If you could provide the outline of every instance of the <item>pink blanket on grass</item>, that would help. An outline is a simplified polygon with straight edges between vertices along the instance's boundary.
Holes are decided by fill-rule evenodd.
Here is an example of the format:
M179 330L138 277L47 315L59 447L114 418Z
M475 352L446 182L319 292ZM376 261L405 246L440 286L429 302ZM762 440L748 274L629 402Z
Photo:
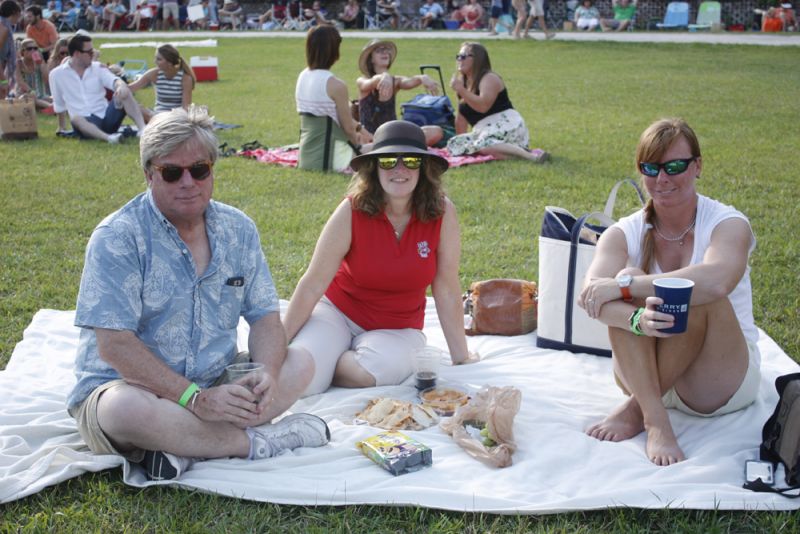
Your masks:
M283 147L263 148L241 151L236 155L254 159L262 163L275 164L287 167L296 167L298 162L298 155L299 149L294 145ZM483 163L494 160L494 156L482 155L475 155L453 156L446 149L432 148L428 148L431 152L444 158L448 161L450 168L459 167L465 165Z

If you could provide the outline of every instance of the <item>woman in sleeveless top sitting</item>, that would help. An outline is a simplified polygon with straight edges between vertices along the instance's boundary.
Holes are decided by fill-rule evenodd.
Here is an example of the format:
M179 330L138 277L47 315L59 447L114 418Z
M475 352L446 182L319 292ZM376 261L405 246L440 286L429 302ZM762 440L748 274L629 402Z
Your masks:
M156 67L147 71L144 75L129 86L133 92L151 85L155 86L155 93L156 97L154 111L143 107L143 115L147 122L155 114L181 107L187 110L192 101L192 94L196 81L194 73L191 68L180 55L177 49L173 45L166 44L158 47L155 59Z
M488 53L482 45L472 42L464 42L456 58L458 72L451 78L451 86L457 94L459 100L458 113L456 119L456 135L448 141L447 147L451 155L478 154L487 154L499 159L519 158L535 162L542 162L549 158L548 153L538 149L533 151L528 149L529 133L522 116L513 108L503 81L497 74L492 71ZM467 134L468 126L472 126L472 131Z
M304 169L330 171L343 171L355 153L360 153L361 144L371 141L371 135L361 131L361 125L353 119L350 112L347 85L329 70L339 58L341 37L335 26L325 23L312 27L308 32L306 42L306 55L307 67L298 76L295 94L297 111L300 115L300 144L298 167Z
M734 208L697 193L696 188L703 165L699 143L693 130L681 119L661 119L642 133L636 152L637 167L650 198L644 208L620 220L601 235L578 302L588 315L607 325L613 353L615 379L628 397L602 421L588 428L587 433L598 440L623 441L646 431L646 454L655 465L670 465L686 458L675 436L666 408L673 408L695 417L712 417L740 410L755 401L760 384L758 332L753 319L749 259L756 243L748 219ZM674 315L656 309L664 301L654 295L654 281L665 278L682 278L694 281L685 333L668 332L676 324Z
M45 109L52 105L52 98L49 93L48 78L48 70L35 40L27 38L23 40L20 46L20 56L17 62L17 96L28 94L35 98L35 105L37 109Z
M423 132L418 125L405 121L389 121L376 130L372 152L352 159L350 166L355 170L346 199L340 203L322 231L309 266L292 296L284 321L290 351L300 351L315 362L315 375L304 395L324 392L331 384L343 387L367 387L402 383L412 372L412 351L427 344L423 329L427 290L430 285L453 364L477 362L478 356L468 352L464 329L459 279L460 237L455 207L442 190L441 177L448 166L446 160L427 151Z
M388 72L397 55L397 48L394 42L374 39L365 46L360 55L358 65L363 75L356 80L359 91L359 121L367 131L374 133L379 126L386 122L397 119L396 108L396 95L399 90L412 89L422 84L431 95L439 95L439 87L429 76L422 74L410 77L394 76ZM432 147L443 138L443 130L438 126L422 126L427 145Z

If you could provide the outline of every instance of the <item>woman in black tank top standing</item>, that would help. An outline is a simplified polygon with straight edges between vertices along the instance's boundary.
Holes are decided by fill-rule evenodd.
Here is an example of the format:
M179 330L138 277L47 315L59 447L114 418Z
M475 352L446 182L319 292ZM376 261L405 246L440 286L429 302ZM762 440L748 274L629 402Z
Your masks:
M513 107L502 79L492 71L488 53L482 45L472 42L464 42L456 58L458 71L452 78L450 84L458 96L459 103L455 126L457 135L449 140L447 147L452 155L479 154L491 155L498 159L525 159L535 162L543 162L549 158L549 154L541 149L530 150L528 146L529 134L523 118ZM470 126L472 131L468 132Z

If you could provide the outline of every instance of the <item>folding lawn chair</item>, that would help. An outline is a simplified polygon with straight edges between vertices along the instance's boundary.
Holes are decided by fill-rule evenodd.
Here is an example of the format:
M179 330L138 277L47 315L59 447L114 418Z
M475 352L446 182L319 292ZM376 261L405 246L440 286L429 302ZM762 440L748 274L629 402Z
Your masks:
M670 2L667 7L663 23L657 23L657 29L672 29L687 28L689 23L689 4L686 2Z
M697 17L695 24L688 24L689 31L708 30L722 27L721 26L721 4L717 1L704 1L699 5Z

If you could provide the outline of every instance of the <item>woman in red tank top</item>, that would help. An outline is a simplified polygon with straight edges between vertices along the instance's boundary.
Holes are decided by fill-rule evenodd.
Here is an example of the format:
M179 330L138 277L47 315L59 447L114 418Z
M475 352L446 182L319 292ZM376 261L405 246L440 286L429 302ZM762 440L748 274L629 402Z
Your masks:
M406 121L389 121L376 130L372 151L352 159L351 166L355 171L348 193L326 224L318 241L310 264L292 296L284 323L291 350L303 352L315 362L315 376L305 394L319 393L330 386L361 387L400 383L412 373L411 353L426 343L422 333L427 289L430 285L453 364L470 363L478 360L478 356L468 352L464 331L458 270L460 253L459 228L454 206L441 189L441 176L447 168L446 160L427 151L424 134L418 126Z

